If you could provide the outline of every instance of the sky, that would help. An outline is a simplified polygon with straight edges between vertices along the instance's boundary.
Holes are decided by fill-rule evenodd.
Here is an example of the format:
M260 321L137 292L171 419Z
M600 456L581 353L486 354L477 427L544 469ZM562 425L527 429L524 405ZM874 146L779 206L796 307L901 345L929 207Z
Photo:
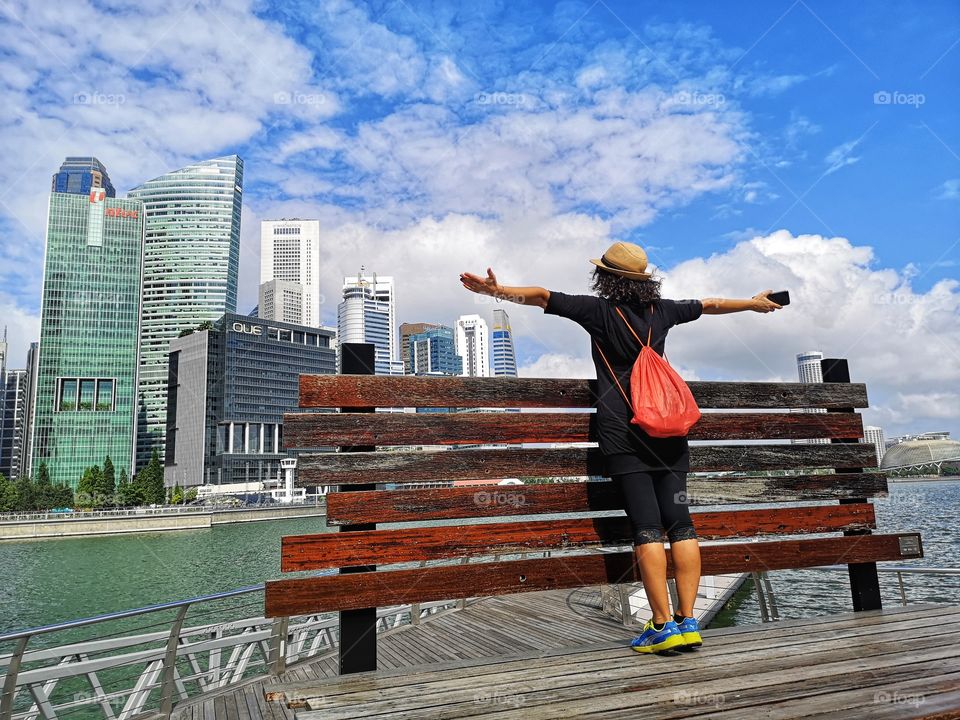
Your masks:
M791 306L770 314L707 316L671 331L666 356L686 379L797 381L795 354L812 349L849 360L852 380L867 383L871 406L863 417L892 435L933 430L960 432L960 5L950 1L841 3L810 0L755 2L350 2L168 2L0 0L0 151L0 316L8 327L13 367L39 333L45 218L51 177L66 155L95 155L105 164L119 196L145 180L198 160L237 153L245 160L239 311L248 312L257 302L260 220L294 216L321 220L322 321L334 326L342 279L363 268L396 278L398 322L454 322L458 315L507 308L516 336L521 376L595 377L588 335L577 325L534 308L498 305L461 287L459 273L493 270L501 283L589 294L590 258L599 257L611 242L626 240L643 245L668 297L748 297L764 289L790 290Z

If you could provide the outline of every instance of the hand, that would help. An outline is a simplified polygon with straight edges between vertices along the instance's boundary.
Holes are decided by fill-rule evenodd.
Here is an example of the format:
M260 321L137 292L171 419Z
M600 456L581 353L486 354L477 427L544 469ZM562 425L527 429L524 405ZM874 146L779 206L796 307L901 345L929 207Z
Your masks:
M477 275L469 273L461 273L460 280L465 288L476 293L494 296L503 295L504 288L497 281L492 269L488 267L487 272L487 278L483 278Z
M767 298L768 295L773 292L772 289L768 289L759 293L752 298L753 302L752 310L756 312L763 313L771 312L777 309L781 309L783 307Z

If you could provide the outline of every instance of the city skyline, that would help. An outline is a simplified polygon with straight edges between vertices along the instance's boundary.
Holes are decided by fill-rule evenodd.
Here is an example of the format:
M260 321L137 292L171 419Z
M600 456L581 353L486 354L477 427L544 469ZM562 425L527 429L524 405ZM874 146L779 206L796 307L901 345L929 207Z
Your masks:
M380 8L349 0L281 11L267 4L218 7L216 24L199 8L158 8L152 20L94 5L73 8L78 26L114 29L105 39L78 32L65 39L54 13L26 17L35 42L13 44L7 62L21 82L2 89L15 111L7 118L0 218L0 309L11 328L11 356L22 366L28 342L38 336L46 189L64 158L94 156L106 164L118 195L149 178L209 157L235 153L244 158L247 182L241 230L238 309L257 305L261 220L293 217L318 219L322 227L320 324L334 326L342 279L364 262L398 278L397 318L449 323L482 301L465 296L456 277L492 266L503 283L589 293L589 259L620 238L644 245L669 297L750 296L763 289L790 290L793 304L772 323L707 319L670 334L670 357L689 379L786 380L795 378L792 354L810 346L849 359L852 377L872 383L867 421L897 434L942 425L960 435L960 244L959 98L954 90L960 59L955 34L960 6L935 0L922 9L893 2L842 8L819 0L780 8L766 3L745 14L699 0L679 4L610 2L581 7L535 2L519 7L475 5L447 13L417 1ZM512 307L518 367L524 376L582 376L591 372L590 345L580 331L526 308ZM161 31L182 24L206 29L204 45L224 61L213 64L183 37L172 43ZM151 52L131 57L125 37L138 37ZM25 32L19 20L4 14L9 39Z

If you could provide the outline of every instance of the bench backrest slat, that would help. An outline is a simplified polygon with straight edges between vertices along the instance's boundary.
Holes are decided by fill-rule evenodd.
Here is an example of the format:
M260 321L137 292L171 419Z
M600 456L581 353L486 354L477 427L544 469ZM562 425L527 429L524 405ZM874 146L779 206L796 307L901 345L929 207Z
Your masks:
M578 482L511 486L466 486L447 488L426 488L345 493L330 493L327 497L327 524L332 526L368 523L419 523L439 520L591 512L607 512L621 509L621 501L612 484L607 482ZM850 473L747 478L739 477L712 477L688 479L688 496L693 506L885 497L888 493L886 477L876 473Z
M330 533L285 537L281 549L281 571L288 572L336 568L349 565L388 564L614 545L630 545L632 534L626 516L597 518L434 526L372 531L345 535ZM841 505L826 505L795 508L753 509L696 513L697 536L705 540L788 534L806 534L875 528L874 507L867 502Z
M640 581L634 572L633 552L611 552L533 559L434 566L430 567L273 581L268 584L265 610L268 618L302 613L306 607L331 611L390 606L429 601ZM836 536L816 539L784 540L754 543L734 542L703 546L701 567L703 575L761 571L827 565L837 562L860 563L902 558L903 537L914 540L919 548L919 534ZM668 553L667 576L673 577L672 559Z
M284 436L293 447L319 447L335 445L433 445L507 443L557 443L590 442L593 413L582 412L516 413L480 412L476 413L324 413L319 421L316 413L285 413L284 418ZM855 439L863 437L861 415L849 412L811 413L704 413L688 434L689 440L784 439L843 438Z
M302 375L300 382L300 406L305 408L414 407L589 408L592 403L592 389L596 386L596 380L494 377L440 377L337 375ZM861 383L840 384L691 381L689 385L699 407L709 409L760 408L859 408L868 406L866 387Z
M601 476L605 473L602 457L596 448L578 447L548 448L517 448L448 449L432 451L411 450L369 453L304 453L298 457L298 483L302 486L408 482L536 477L578 477ZM692 472L749 472L806 468L867 467L876 460L872 444L778 444L690 445L690 467Z

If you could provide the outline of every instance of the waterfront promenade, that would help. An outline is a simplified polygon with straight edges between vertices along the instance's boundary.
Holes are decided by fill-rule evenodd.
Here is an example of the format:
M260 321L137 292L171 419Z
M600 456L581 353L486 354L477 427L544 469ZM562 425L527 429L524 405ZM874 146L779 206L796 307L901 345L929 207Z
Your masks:
M129 510L59 513L9 514L0 517L0 541L124 534L130 533L204 529L215 525L275 520L302 517L316 517L325 515L325 503L312 503L235 508L214 506L143 508Z
M593 609L573 590L487 598L418 626L408 626L381 638L378 671L338 678L336 658L298 664L273 681L260 679L178 705L172 717L182 720L329 720L351 718L522 718L526 720L575 717L712 718L954 718L960 716L960 640L950 636L937 637L928 632L931 622L954 624L960 619L960 607L930 604L706 630L702 649L664 656L640 656L628 648L635 631Z
M404 625L380 635L378 668L386 672L405 672L419 665L435 665L442 667L462 662L520 655L534 656L545 653L564 652L605 644L621 647L637 634L636 626L629 627L604 610L604 594L598 587L574 590L559 590L478 599L455 611L438 615L419 625ZM182 720L215 720L293 718L295 709L287 707L287 695L273 689L291 683L308 685L324 678L337 678L338 662L336 655L328 655L320 659L298 663L276 678L261 678L182 702L176 706L173 717ZM744 575L706 577L697 598L695 613L701 623L707 625L742 583ZM643 593L639 586L630 586L631 595L642 599ZM627 654L627 661L640 660ZM617 588L607 587L609 593Z

